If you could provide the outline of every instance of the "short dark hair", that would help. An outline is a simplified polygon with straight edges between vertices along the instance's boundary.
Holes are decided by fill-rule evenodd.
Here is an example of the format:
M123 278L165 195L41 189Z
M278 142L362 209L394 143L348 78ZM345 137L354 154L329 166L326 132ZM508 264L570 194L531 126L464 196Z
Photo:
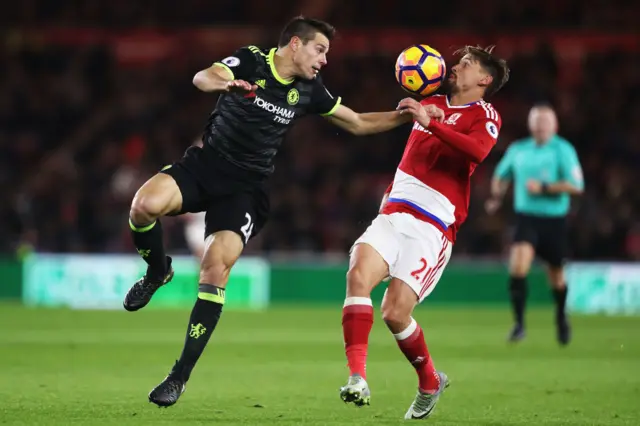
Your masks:
M326 22L319 20L310 18L306 18L302 16L297 16L290 21L284 28L281 33L278 44L278 47L284 47L289 43L292 37L297 36L302 40L304 44L315 38L316 34L320 33L327 37L327 39L331 41L335 35L336 30L333 26Z
M497 92L506 84L509 79L510 72L506 60L497 57L492 54L495 47L495 45L488 46L484 48L479 46L472 46L468 45L456 51L455 54L462 56L469 54L475 60L479 62L481 66L488 74L492 76L492 82L486 89L485 94L486 98L491 96Z

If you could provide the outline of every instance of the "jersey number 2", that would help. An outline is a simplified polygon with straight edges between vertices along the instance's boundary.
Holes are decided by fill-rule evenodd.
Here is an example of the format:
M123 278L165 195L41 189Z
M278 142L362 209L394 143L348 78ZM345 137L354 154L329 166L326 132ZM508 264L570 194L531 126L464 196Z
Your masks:
M245 237L245 244L248 243L248 242L253 230L253 225L251 216L248 212L247 214L246 212L245 217L247 221L245 225L244 225L240 228L242 233Z

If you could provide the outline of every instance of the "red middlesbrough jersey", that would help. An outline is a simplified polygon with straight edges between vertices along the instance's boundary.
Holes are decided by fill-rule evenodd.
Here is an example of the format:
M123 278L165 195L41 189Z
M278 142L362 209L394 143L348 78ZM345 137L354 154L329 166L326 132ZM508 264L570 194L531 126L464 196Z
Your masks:
M467 218L470 193L470 178L478 164L484 160L495 144L501 127L501 118L492 105L482 100L462 106L450 106L447 96L436 95L421 101L422 106L432 104L445 111L445 120L441 123L432 120L426 129L415 121L401 161L397 169L393 182L388 189L389 198L381 213L386 214L401 212L410 214L439 228L451 242L455 241L456 233L460 226Z

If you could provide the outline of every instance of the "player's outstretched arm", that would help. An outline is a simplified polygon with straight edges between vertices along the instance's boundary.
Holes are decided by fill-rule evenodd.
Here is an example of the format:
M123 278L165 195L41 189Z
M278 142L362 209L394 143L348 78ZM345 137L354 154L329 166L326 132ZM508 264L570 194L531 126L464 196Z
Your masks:
M330 122L342 128L355 135L363 135L379 133L391 130L405 123L411 122L411 115L402 115L402 111L377 112L365 113L357 113L351 109L343 105L339 105L333 114L327 117Z
M233 74L227 69L216 64L215 64L208 68L200 71L193 77L193 84L200 90L204 92L245 92L245 93L257 90L257 86L243 80L234 80Z
M411 114L418 123L445 143L456 149L466 155L469 160L478 163L482 162L489 153L495 144L498 134L498 127L494 122L490 121L479 123L479 121L473 125L469 134L465 134L458 132L452 128L432 118L431 114L425 109L425 107L412 98L406 98L400 102L398 108Z

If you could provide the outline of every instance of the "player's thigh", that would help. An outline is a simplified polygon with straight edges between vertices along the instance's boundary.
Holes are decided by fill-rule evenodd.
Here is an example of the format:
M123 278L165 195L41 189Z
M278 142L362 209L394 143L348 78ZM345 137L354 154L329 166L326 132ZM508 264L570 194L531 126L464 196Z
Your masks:
M537 251L538 256L546 263L547 274L550 285L554 288L563 288L565 285L564 266L568 255L568 232L565 220L562 217L557 219L549 219L541 236L541 243Z
M225 286L231 269L241 254L245 245L263 226L266 221L266 212L256 201L256 195L249 191L216 198L212 199L205 215L205 233L206 237L204 253L201 266L201 280L206 279L218 286Z
M556 288L563 288L565 284L564 267L566 257L566 253L563 247L561 241L557 241L557 245L549 244L540 247L537 253L541 260L545 263L548 280L551 287Z
M237 234L243 244L247 244L251 238L255 237L265 224L268 218L269 209L267 195L261 190L257 189L213 198L206 209L205 220L205 232L206 236L222 231L230 231Z
M516 221L516 227L513 242L510 248L509 259L509 270L511 275L522 277L527 276L536 253L536 248L539 238L539 230L535 218L528 216L518 215Z
M396 227L403 230L403 239L400 254L398 259L391 269L390 275L404 282L415 294L418 303L425 299L436 287L451 256L452 245L441 231L431 224L419 220L409 215L403 215L394 222Z
M512 276L525 277L529 272L535 256L535 250L532 244L528 242L516 242L510 247L509 260L509 271Z
M346 297L368 297L373 289L384 279L389 275L389 269L387 263L379 252L373 246L368 243L361 242L355 245L351 253L347 275L347 282Z
M347 273L347 297L368 297L370 293L381 281L389 276L390 266L395 263L399 252L398 237L387 215L378 215L361 236L355 242L350 252L349 269Z
M173 213L179 212L182 207L182 194L176 181L169 175L162 173L158 173L144 183L136 193L131 206L131 216L134 221L144 222L147 219L153 219Z

